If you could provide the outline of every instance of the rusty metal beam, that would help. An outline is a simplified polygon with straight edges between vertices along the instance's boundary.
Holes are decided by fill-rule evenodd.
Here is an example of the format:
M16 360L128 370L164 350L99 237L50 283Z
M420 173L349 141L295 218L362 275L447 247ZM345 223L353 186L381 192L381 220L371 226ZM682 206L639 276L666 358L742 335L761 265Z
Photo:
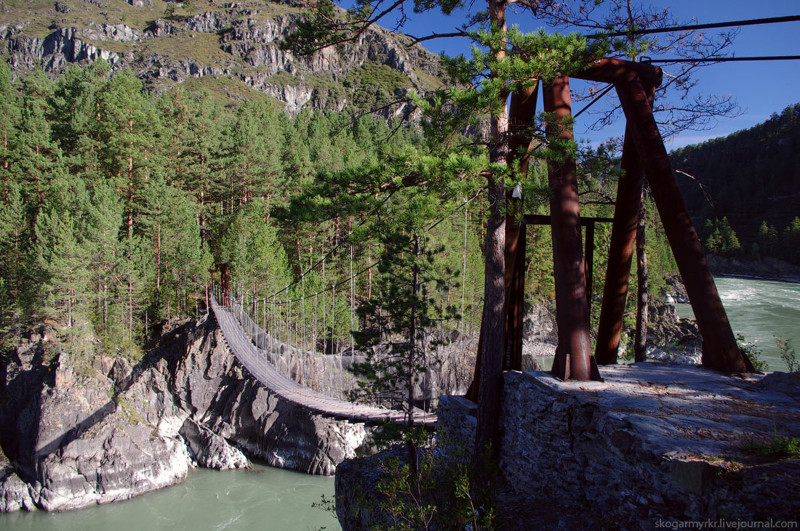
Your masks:
M503 370L522 370L522 351L523 335L526 232L522 220L522 198L514 198L510 190L507 195L505 258L506 268L505 273L506 307ZM533 138L534 120L538 90L538 82L524 91L512 93L509 108L509 165L518 165L517 179L521 182L527 175Z
M591 308L591 301L593 286L593 269L594 247L594 241L595 223L591 222L586 225L586 229L584 239L584 257L586 284L586 290L587 304L590 310Z
M644 179L644 174L631 130L626 127L621 164L622 174L619 178L614 220L608 256L608 260L595 353L595 358L598 364L612 364L617 362L617 354L621 338L624 312L629 285L631 263L636 240L637 223L639 217ZM651 75L644 77L649 82L643 82L651 109L654 101L657 76Z
M522 217L524 225L551 225L552 223L550 215L527 214ZM614 218L602 217L580 217L580 226L587 226L594 223L610 223L614 221Z
M592 378L592 365L589 335L589 312L586 295L586 280L581 246L580 227L580 217L575 160L572 154L566 154L560 162L549 162L549 179L551 191L551 212L553 239L554 275L556 294L556 315L559 342L552 371L555 376L564 379L586 381ZM571 104L568 78L564 76L555 79L544 86L544 110L554 116L546 125L546 133L551 145L573 143Z
M676 181L665 147L654 118L645 87L651 83L657 86L660 79L660 68L614 59L605 59L595 63L577 78L615 83L616 88L655 202L693 309L703 340L703 366L729 373L740 373L752 370L752 365L738 347L705 257L698 235L692 224Z
M619 179L614 220L609 250L605 283L595 353L595 359L599 365L617 363L617 353L621 337L624 312L628 289L632 257L635 246L635 239L644 177L631 133L626 129L621 165L622 173Z

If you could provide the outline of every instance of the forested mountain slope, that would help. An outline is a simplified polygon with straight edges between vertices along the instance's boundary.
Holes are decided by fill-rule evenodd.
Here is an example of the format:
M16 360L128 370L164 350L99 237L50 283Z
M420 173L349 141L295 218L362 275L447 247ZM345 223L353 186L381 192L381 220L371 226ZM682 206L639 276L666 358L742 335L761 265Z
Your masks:
M704 228L702 235L709 251L715 254L748 256L754 258L779 257L800 264L800 193L800 103L786 108L779 114L773 114L769 120L750 129L674 151L670 154L674 168L679 171L679 183L688 207L698 227ZM690 174L690 178L680 172Z
M52 74L62 73L70 63L106 59L116 70L128 66L149 90L159 92L188 80L192 89L207 88L213 93L239 101L256 98L261 93L284 103L287 111L294 113L307 104L319 109L339 111L350 106L365 108L377 107L397 99L411 89L423 92L439 86L441 72L437 56L419 46L409 47L407 38L378 27L368 30L358 45L343 45L309 57L298 57L278 47L279 39L293 29L301 12L300 3L290 0L283 2L252 1L232 2L188 0L181 3L156 0L0 0L0 55L7 56L15 75L24 75L38 67ZM405 107L393 106L386 114L402 115Z

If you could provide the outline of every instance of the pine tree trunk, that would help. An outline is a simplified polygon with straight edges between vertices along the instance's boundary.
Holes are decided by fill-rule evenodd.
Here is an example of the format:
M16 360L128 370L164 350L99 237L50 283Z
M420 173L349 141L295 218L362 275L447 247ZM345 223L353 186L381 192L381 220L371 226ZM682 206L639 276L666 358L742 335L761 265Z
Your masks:
M205 249L205 241L206 237L205 230L205 225L204 202L204 191L201 186L200 195L200 213L199 217L200 235L200 249L201 251Z
M103 323L107 332L108 318L108 288L107 277L104 276L104 280L102 288L103 296L103 308L102 312L103 316Z
M160 220L157 224L157 260L156 283L156 297L155 306L157 313L160 306L161 292L161 260L162 256L161 249L161 231ZM156 314L156 318L159 316Z
M413 416L414 400L414 378L415 372L414 368L415 362L416 336L416 328L418 285L418 267L416 262L419 252L419 238L417 234L414 234L414 246L413 251L415 259L412 269L412 303L410 319L409 334L408 342L409 348L407 366L407 386L408 418L407 420L408 426L413 426L414 422ZM412 466L414 465L412 460Z
M637 268L638 287L637 296L637 306L636 325L634 347L634 358L636 362L642 362L646 360L647 327L648 321L648 291L649 283L647 267L646 244L645 230L646 226L646 210L644 192L643 192L637 229L636 238Z
M502 370L505 288L505 191L503 176L488 173L488 196L490 212L488 217L485 247L485 277L482 348L480 355L476 436L473 460L479 484L488 481L488 464L485 460L487 450L491 449L492 456L496 456L499 448L499 422ZM505 102L509 94L504 90L502 97L503 104L501 112L491 118L490 163L502 165L508 164L508 118ZM490 20L493 26L504 34L506 30L506 3L502 0L490 0L489 5ZM505 57L504 47L491 51L498 60Z

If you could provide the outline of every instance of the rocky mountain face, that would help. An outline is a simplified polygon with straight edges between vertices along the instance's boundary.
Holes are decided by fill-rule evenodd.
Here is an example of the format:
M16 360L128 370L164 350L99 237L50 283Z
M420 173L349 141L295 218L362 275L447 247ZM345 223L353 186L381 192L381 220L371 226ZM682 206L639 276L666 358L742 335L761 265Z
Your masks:
M21 338L17 347L4 351L0 368L0 512L24 509L64 510L124 499L181 481L193 466L223 469L247 467L248 457L261 459L270 465L315 474L333 474L338 463L353 456L367 435L364 426L320 417L279 399L246 373L227 347L213 318L204 318L177 328L163 337L160 345L133 367L123 358L95 357L89 367L74 362L67 353L60 353L53 332L44 329Z
M214 90L214 81L236 82L240 89L257 91L283 102L287 111L296 112L305 106L337 111L351 105L362 106L392 101L404 96L411 88L421 93L441 85L439 58L418 46L412 46L407 38L378 27L368 31L357 44L327 49L310 56L299 57L278 47L280 39L294 28L302 10L293 3L196 1L179 3L156 0L75 0L17 2L0 0L0 55L5 56L18 76L38 67L56 75L71 64L105 60L115 68L131 68L151 90L161 91L191 79L202 79ZM402 105L390 108L387 115L402 115L408 110ZM232 98L241 97L242 91L222 88Z

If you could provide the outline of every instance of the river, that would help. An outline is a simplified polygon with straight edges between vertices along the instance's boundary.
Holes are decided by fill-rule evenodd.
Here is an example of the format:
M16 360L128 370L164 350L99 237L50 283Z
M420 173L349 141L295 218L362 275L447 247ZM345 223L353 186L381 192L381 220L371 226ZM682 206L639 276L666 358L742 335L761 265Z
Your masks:
M311 504L320 501L323 494L333 500L335 480L331 477L312 476L255 464L251 470L228 471L222 472L204 469L193 470L181 484L137 497L131 500L60 513L28 512L22 511L0 515L0 530L70 531L197 530L245 530L254 529L290 531L305 531L323 528L330 530L341 529L334 515Z
M775 342L775 336L790 341L800 357L800 284L783 282L733 278L714 278L734 333L743 335L748 344L754 344L761 352L761 359L767 362L771 371L786 371L787 367L780 357L779 351ZM694 317L689 304L677 304L676 309L680 317Z
M127 501L56 514L18 512L0 516L0 530L104 531L110 529L117 531L147 529L153 531L164 529L176 531L185 529L202 530L266 529L284 530L340 529L333 515L311 505L320 501L323 494L333 500L334 478L312 476L254 464L252 470L220 472L202 469L192 471L184 483ZM717 278L716 283L734 331L743 335L760 349L771 370L786 370L774 341L774 336L791 340L795 348L800 349L800 284L727 278ZM677 312L683 317L692 316L689 304L680 304Z

